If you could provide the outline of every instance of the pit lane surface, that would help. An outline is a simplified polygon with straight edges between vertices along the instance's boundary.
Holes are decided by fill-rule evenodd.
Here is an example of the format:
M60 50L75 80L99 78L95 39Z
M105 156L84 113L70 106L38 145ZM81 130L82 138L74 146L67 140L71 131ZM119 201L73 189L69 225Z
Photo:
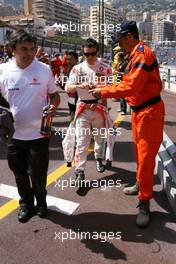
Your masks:
M138 228L135 223L136 213L137 197L131 197L123 195L123 189L126 185L134 183L136 167L132 140L131 125L131 117L129 113L119 125L121 128L121 135L117 137L117 141L115 145L113 167L102 174L96 172L94 159L92 153L89 154L86 172L86 178L91 181L97 180L99 186L92 186L82 192L77 192L76 188L67 188L61 189L55 181L48 186L48 194L52 196L69 200L80 204L78 210L71 216L63 214L50 210L46 219L41 219L34 215L27 224L22 224L17 221L17 210L13 210L10 214L0 220L0 264L46 264L50 263L55 264L85 264L120 263L171 264L176 264L176 218L171 210L164 192L156 176L155 180L154 193L154 198L151 202L152 220L150 227L143 229ZM50 162L49 173L61 167L65 164L63 157L61 141L61 135L55 133L52 138L50 145ZM163 98L166 104L166 131L174 140L175 126L175 96L163 93ZM10 171L7 164L6 155L6 146L1 143L0 148L0 183L15 186L14 176ZM60 91L62 103L58 110L57 117L54 122L54 127L60 129L69 125L69 119L66 94ZM109 101L109 106L113 108L110 112L112 118L120 120L117 110L120 103ZM59 178L61 180L69 180L70 177L74 177L74 169L72 168ZM105 188L104 182L108 183L110 179L116 182L112 187ZM4 205L10 200L0 196L0 206ZM80 239L83 232L87 232L87 238Z

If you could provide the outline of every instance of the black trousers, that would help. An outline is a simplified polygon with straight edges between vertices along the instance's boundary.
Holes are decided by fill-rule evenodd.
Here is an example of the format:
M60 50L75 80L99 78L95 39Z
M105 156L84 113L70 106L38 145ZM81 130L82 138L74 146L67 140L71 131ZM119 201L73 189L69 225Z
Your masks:
M126 113L127 111L127 104L125 99L121 98L120 99L120 110Z
M49 138L40 138L42 139L31 140L27 141L12 139L8 146L8 161L9 167L14 173L17 186L20 197L21 197L19 202L21 206L33 207L34 202L34 196L36 197L37 205L40 206L46 206L46 197L47 193L46 189L47 173L49 161Z

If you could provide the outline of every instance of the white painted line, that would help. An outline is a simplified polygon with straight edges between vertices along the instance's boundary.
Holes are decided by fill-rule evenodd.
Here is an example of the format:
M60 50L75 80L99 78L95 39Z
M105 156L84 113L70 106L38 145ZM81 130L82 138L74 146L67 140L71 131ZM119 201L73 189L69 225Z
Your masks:
M47 195L47 202L48 208L62 213L64 214L71 215L76 211L80 204L67 200L62 199ZM14 199L19 200L20 198L20 196L18 194L17 188L15 187L3 184L0 184L0 196L5 197L10 199Z

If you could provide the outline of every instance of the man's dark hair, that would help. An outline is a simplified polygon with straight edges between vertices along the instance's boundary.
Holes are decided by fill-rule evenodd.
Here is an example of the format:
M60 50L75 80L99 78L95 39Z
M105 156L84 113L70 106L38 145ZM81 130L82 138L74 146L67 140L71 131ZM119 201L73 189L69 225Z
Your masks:
M118 52L118 56L120 59L124 59L125 55L123 52Z
M136 30L134 30L130 32L136 40L139 40L139 32Z
M32 34L28 32L23 29L19 29L19 30L14 31L10 34L9 41L10 46L14 49L16 48L17 43L20 43L25 41L35 43L33 44L37 45L37 38Z
M74 57L76 61L77 59L78 61L78 54L76 52L72 51L71 51L67 54Z
M97 41L92 38L88 38L85 43L84 45L84 49L85 47L90 48L96 48L98 52L99 49L99 46L97 42Z

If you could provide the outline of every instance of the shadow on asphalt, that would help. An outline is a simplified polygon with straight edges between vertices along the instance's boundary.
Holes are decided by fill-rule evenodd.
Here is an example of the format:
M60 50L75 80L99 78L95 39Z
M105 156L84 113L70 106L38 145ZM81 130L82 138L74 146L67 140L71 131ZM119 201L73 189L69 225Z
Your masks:
M119 168L113 167L112 167L107 170L110 171L115 172L114 174L97 179L99 180L89 182L88 180L87 186L82 187L77 189L77 194L81 196L86 196L88 193L90 191L97 188L105 189L107 185L108 186L115 186L118 188L120 188L122 184L127 184L127 186L132 185L135 183L135 177L136 173L134 172Z
M50 210L47 219L69 231L72 230L75 234L80 235L83 231L89 235L88 239L79 239L91 252L104 255L102 256L107 259L118 260L122 259L127 261L127 256L124 251L119 250L117 244L118 242L117 237L112 240L108 239L108 241L102 242L100 238L103 233L113 232L114 235L121 231L121 240L130 243L139 243L154 244L156 253L160 251L160 241L172 244L176 244L176 228L175 230L171 228L172 224L176 222L176 218L172 212L165 195L164 191L154 191L154 200L168 212L164 212L154 211L151 213L152 219L151 225L145 229L138 228L135 223L136 215L128 214L128 209L126 214L116 214L100 212L95 212L85 213L69 216ZM124 184L132 185L135 181L135 173L124 169L113 167L109 169L116 174L103 177L97 181L99 185L95 188L102 188L101 181L104 181L105 185L110 180L114 180L114 186L119 183ZM85 195L94 188L92 180L92 186L79 190L78 194L83 196ZM99 239L93 239L92 236L96 231L99 235ZM155 176L155 185L159 184L159 180ZM117 243L113 244L115 240Z
M157 204L166 211L173 214L172 208L171 207L168 201L168 199L164 190L160 190L162 191L155 191L153 192L153 196ZM175 218L176 220L176 215Z
M49 211L47 218L50 221L61 226L65 229L73 230L75 234L79 235L83 232L88 232L88 239L82 238L81 243L85 244L85 246L93 252L99 254L103 254L103 257L107 259L114 259L118 260L120 259L127 260L127 255L112 244L119 237L116 237L112 240L108 239L108 241L102 242L101 239L102 232L108 233L112 232L116 234L121 231L121 240L131 243L144 243L149 244L153 243L157 244L157 252L161 251L159 242L162 241L172 244L176 244L176 232L166 225L169 223L176 223L174 218L172 214L160 212L152 211L152 221L151 225L147 228L143 229L136 227L135 222L136 216L128 214L124 215L120 215L116 214L100 212L92 212L69 216L53 211ZM98 233L100 237L96 240L92 238L94 231Z
M175 126L176 128L176 122L169 121L165 121L165 125L168 126Z
M69 117L70 116L68 110L66 111L62 111L59 109L61 111L57 111L56 116L57 117ZM58 123L60 123L59 121Z
M70 122L69 121L65 121L63 122L53 122L53 129L54 127L61 128L67 128L69 126Z
M122 188L134 185L136 178L136 172L134 172L120 168L113 167L107 170L111 171L116 173L114 174L100 178L96 181L96 186L94 181L88 182L88 186L81 187L77 189L76 193L80 196L85 196L92 190L98 188L105 189L107 185L109 187L110 183L118 188L125 184L126 185ZM153 194L153 198L160 207L169 213L173 214L171 207L169 204L167 197L163 189L159 191L154 191ZM160 181L159 179L156 175L154 181L154 186L157 185L161 186L160 185Z
M50 154L50 160L64 160L63 153L62 142L63 138L62 136L63 134L61 128L66 127L62 125L66 124L64 123L58 123L59 126L57 128L57 124L55 124L54 122L53 136L51 137L50 144ZM135 162L134 148L134 144L131 142L124 142L116 141L114 147L114 151L113 155L114 157L114 161L123 162ZM87 160L95 160L93 151L88 155ZM66 131L64 128L64 133L65 135ZM0 157L1 159L1 155Z
M69 111L68 107L64 108L59 107L57 110L58 114L60 110L61 111L67 111L68 112Z
M62 128L62 124L58 127L57 127L54 122L52 136L50 140L50 160L64 160L62 144L63 137L62 136L63 134L61 129L59 128ZM134 147L132 142L117 142L115 143L114 152L114 161L125 162L135 162L135 158L133 154L134 152ZM3 143L1 143L0 148L0 160L7 159L7 145ZM89 154L87 159L90 160L95 160L94 157L94 153L92 152L93 153ZM64 128L64 133L66 132ZM129 154L130 152L131 154L131 155ZM129 155L126 154L128 153Z
M124 162L136 162L135 157L134 145L133 142L126 142L116 141L114 145L113 157L113 161ZM88 160L94 160L94 154L93 152L88 156Z
M124 121L124 119L120 125L120 127L124 128L126 130L132 130L132 127L131 122L127 121Z

